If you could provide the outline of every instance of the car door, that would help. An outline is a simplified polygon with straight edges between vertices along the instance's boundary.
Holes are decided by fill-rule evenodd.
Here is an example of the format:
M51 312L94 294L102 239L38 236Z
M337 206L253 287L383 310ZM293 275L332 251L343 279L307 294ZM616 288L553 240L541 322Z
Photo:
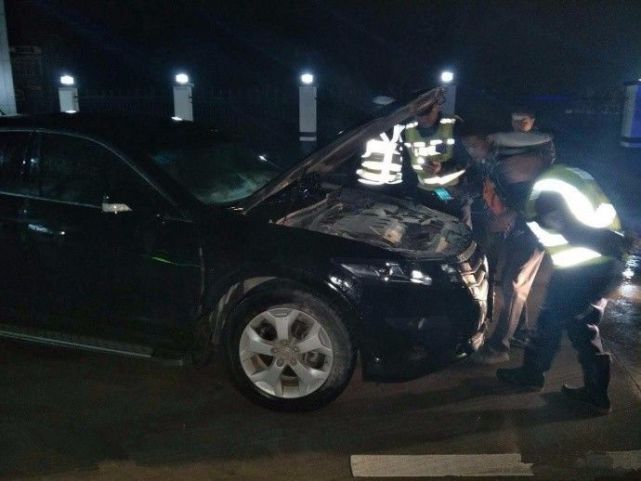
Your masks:
M24 131L0 131L0 308L3 318L0 322L9 322L24 321L29 318L33 283L33 272L25 241L25 225L23 215L23 208L29 196L35 190L35 185L29 182L29 171L30 159L28 155L32 133Z
M153 185L153 180L122 162L113 165L110 174L110 183L105 200L103 216L109 229L110 243L108 255L112 277L108 315L109 326L114 334L125 333L133 340L168 339L175 340L179 338L188 342L191 328L202 313L202 297L204 293L204 271L201 233L197 223L158 188ZM125 210L116 214L112 212L121 208Z
M197 310L201 280L198 229L177 212L176 207L122 157L107 146L91 139L67 134L41 133L38 152L39 184L39 199L30 203L28 233L37 253L39 274L38 305L43 324L67 331L119 338L145 337L147 332L162 337L170 334ZM181 270L168 272L164 265L180 264ZM184 290L189 293L188 300L178 294ZM176 316L177 305L183 317Z
M103 257L105 246L109 245L107 229L101 211L102 197L106 187L104 171L108 157L94 143L76 136L39 132L35 154L36 164L35 169L38 180L38 195L31 198L25 206L26 236L37 270L36 293L34 305L38 327L70 329L97 327L104 321L109 289L109 266Z

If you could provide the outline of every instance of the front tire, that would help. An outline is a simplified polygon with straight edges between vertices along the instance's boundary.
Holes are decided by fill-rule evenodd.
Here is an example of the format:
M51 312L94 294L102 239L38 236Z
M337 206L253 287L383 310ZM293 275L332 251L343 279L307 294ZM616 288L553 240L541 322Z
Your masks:
M260 287L255 293L251 293L235 308L229 321L225 345L227 364L233 381L244 395L252 401L270 409L285 411L303 411L321 408L336 398L346 387L355 368L356 353L347 328L337 311L326 301L294 285Z

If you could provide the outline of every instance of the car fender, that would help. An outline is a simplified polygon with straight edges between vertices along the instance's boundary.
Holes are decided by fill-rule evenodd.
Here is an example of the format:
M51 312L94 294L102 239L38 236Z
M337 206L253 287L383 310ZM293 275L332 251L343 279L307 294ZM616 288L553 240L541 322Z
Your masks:
M207 297L211 312L210 319L213 345L219 345L224 335L231 312L245 298L257 289L269 289L277 285L288 284L314 294L336 309L344 320L358 348L361 329L361 319L352 301L331 282L329 274L321 276L313 276L309 271L282 267L273 265L247 265L218 281L210 290Z

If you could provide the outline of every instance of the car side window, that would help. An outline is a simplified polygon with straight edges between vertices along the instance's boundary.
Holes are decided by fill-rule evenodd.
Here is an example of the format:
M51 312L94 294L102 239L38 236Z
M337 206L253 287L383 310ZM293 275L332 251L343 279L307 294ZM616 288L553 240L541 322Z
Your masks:
M0 132L0 192L23 194L31 193L32 190L26 179L27 172L29 167L27 156L27 152L31 135L29 132Z
M123 161L119 159L119 162L113 164L110 169L108 175L108 181L109 185L107 193L108 202L123 203L136 210L148 210L157 208L164 204L159 193L138 173Z
M40 152L40 196L49 199L91 205L101 205L103 197L107 191L107 175L110 163L121 162L119 158L102 146L90 140L67 135L55 134L43 134Z
M156 190L120 157L105 147L91 140L62 134L43 134L40 152L40 197L56 200L95 206L102 206L103 202L125 204L134 210L150 211L164 205L164 200Z

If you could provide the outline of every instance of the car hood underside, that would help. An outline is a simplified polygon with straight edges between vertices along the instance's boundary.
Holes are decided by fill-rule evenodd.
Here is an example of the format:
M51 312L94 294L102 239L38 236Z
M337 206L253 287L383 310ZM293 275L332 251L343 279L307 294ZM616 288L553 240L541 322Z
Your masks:
M452 216L406 201L377 194L365 193L352 189L343 189L329 194L321 201L291 213L277 221L278 224L305 229L364 242L412 257L423 258L443 258L459 255L471 245L471 234L468 228Z

